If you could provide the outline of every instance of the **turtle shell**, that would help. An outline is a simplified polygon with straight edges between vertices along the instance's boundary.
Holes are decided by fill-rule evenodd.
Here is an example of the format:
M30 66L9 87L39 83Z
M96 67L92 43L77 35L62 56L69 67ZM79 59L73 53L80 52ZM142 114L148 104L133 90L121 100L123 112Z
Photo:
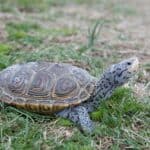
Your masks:
M95 83L95 78L91 76L88 72L82 69L72 65L63 63L36 62L30 62L25 64L17 64L9 67L0 72L0 101L16 107L28 110L34 112L45 114L50 114L59 111L68 107L78 105L83 102L88 100L92 93L94 89Z

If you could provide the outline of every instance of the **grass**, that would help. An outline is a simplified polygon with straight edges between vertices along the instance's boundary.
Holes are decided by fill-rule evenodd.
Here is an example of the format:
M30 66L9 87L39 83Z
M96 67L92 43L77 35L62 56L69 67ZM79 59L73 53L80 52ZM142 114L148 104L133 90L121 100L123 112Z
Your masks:
M0 102L0 150L11 149L22 150L39 149L75 150L79 149L84 150L101 149L120 150L124 149L147 150L150 146L150 132L149 127L150 123L149 118L150 110L148 90L149 86L149 63L146 58L147 55L137 50L142 49L140 41L137 49L137 45L130 47L130 42L134 42L138 40L133 38L136 32L132 32L132 25L124 29L116 27L122 25L124 20L131 22L130 19L139 19L140 17L135 8L131 6L128 1L125 5L112 1L96 0L92 1L76 0L71 1L67 0L58 1L52 0L42 0L44 1L33 0L32 4L29 0L15 0L11 1L7 0L0 0L0 17L3 19L0 22L5 28L0 29L0 33L6 32L6 37L1 38L0 34L0 68L1 70L13 64L31 61L39 61L37 60L56 62L65 62L73 64L88 70L92 75L98 77L106 67L113 63L117 62L127 56L120 54L125 50L130 52L126 53L131 56L134 54L131 52L136 50L139 57L144 58L142 62L143 71L137 74L137 80L130 82L129 87L122 87L116 90L112 97L106 101L101 102L100 107L90 114L91 118L95 123L95 129L92 135L85 135L79 131L77 127L73 123L66 119L40 115L16 109L10 106L6 106ZM141 96L134 86L142 84L146 91Z
M97 21L96 22L93 27L94 28L89 28L88 33L88 41L87 48L91 48L95 45L94 41L95 42L99 35L101 30L104 23L104 22L105 21L101 22L99 20Z

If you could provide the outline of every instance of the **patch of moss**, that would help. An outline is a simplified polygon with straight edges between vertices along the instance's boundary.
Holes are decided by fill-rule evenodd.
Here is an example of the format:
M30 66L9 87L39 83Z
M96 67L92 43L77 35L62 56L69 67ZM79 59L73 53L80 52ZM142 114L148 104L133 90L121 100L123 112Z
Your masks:
M58 125L67 126L72 126L73 124L70 120L62 118L60 118L57 123Z
M38 30L37 31L41 29L38 25L29 23L19 23L21 24L17 23L18 24L14 23L8 23L6 28L8 33L8 39L11 41L15 41L23 45L27 45L38 46L40 43L41 45L42 39L42 37L38 36L36 36L36 31L34 30ZM31 34L31 30L34 34L32 36Z
M0 43L0 54L8 54L12 49L10 45L6 44Z
M0 69L6 68L6 67L10 65L10 56L2 54L0 54Z
M9 34L9 38L8 36L9 40L17 40L25 38L27 35L28 34L23 31L16 31L14 32L10 32Z
M21 31L28 32L32 30L39 30L40 28L40 26L38 24L29 22L22 22L20 23L11 22L7 23L7 28L8 28L12 30L16 30L19 31L17 30Z

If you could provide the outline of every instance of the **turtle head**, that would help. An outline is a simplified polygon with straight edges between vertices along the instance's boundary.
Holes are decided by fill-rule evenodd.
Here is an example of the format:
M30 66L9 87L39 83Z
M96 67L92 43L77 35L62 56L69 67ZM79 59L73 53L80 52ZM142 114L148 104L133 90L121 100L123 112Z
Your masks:
M119 86L124 84L125 83L137 72L139 64L138 58L137 57L133 57L122 61L119 63L112 65L107 71L106 70L107 74L104 74L109 78L107 79L112 80L109 82L112 82L115 86Z

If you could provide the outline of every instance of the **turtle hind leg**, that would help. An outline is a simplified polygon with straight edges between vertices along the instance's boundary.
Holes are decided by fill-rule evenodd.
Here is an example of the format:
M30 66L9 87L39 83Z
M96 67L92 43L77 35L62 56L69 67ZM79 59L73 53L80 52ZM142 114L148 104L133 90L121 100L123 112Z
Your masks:
M81 106L76 106L78 107L70 108L66 109L56 114L58 116L69 119L80 127L81 131L85 132L86 133L91 133L93 129L93 123L90 118L88 113L85 107Z

